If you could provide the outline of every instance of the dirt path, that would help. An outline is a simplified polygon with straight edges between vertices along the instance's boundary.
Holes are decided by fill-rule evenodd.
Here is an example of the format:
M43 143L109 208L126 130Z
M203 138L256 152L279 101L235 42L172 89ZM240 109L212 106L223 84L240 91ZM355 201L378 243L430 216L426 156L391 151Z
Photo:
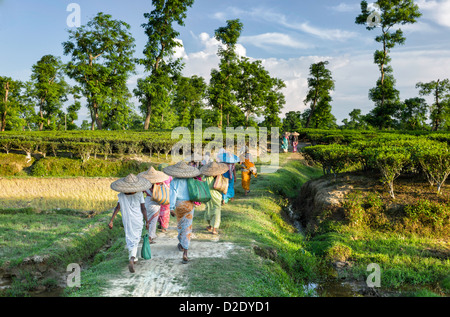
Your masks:
M157 232L156 243L151 245L151 250L152 258L148 260L140 258L138 262L135 266L136 273L130 273L127 266L124 266L123 272L118 278L110 280L110 287L101 295L107 297L125 297L129 296L138 297L168 297L175 296L190 297L200 296L204 297L217 295L203 294L191 294L186 291L183 283L185 282L184 277L189 264L181 264L182 254L177 248L178 241L176 227L170 227L166 233ZM227 257L228 253L238 247L231 243L220 242L220 236L214 236L205 231L203 232L195 232L190 244L189 257L194 261L200 258L222 258ZM137 253L140 254L140 248Z
M183 285L185 281L183 278L190 264L181 264L182 254L177 248L178 240L176 226L171 226L166 233L157 232L158 237L155 244L151 245L152 258L149 260L140 259L135 266L136 272L131 274L125 264L122 274L117 278L110 280L110 285L101 296L108 297L124 297L128 296L139 297L169 297L173 296L192 297L198 296L205 297L218 295L195 293L197 294L188 293ZM196 231L194 228L194 232L189 249L189 257L194 261L200 258L226 258L231 251L241 247L234 244L220 241L220 235L214 236L204 230ZM289 159L302 160L303 156L299 153L291 153ZM235 199L247 199L243 195ZM197 220L194 215L194 222ZM137 253L140 254L140 248Z

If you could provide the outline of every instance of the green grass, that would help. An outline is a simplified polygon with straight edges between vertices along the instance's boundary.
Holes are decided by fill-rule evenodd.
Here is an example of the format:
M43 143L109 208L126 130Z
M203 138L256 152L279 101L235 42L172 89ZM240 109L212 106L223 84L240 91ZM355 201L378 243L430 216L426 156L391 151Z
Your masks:
M339 271L338 278L346 278L358 280L365 280L368 275L366 266L371 263L377 263L381 269L381 289L385 291L397 290L407 296L417 293L422 295L431 288L441 295L450 293L448 282L450 275L450 248L445 230L433 223L425 222L416 223L412 231L408 213L403 214L399 212L394 216L385 211L384 201L373 200L373 195L369 195L364 199L359 196L352 195L349 204L343 205L349 218L344 220L328 219L322 222L308 241L307 248L312 253L325 260L329 265L337 261L348 261L353 265Z
M30 208L18 210L0 210L0 265L8 270L17 268L19 274L13 279L13 286L10 290L6 290L3 296L25 296L27 291L36 287L36 279L31 276L31 272L21 265L24 259L34 255L38 255L46 258L46 265L60 272L64 272L69 263L80 263L86 261L111 239L115 239L123 232L120 226L111 230L107 226L108 217L105 212L89 218L84 214L76 211L68 210L37 212ZM48 280L43 280L44 284L52 283Z

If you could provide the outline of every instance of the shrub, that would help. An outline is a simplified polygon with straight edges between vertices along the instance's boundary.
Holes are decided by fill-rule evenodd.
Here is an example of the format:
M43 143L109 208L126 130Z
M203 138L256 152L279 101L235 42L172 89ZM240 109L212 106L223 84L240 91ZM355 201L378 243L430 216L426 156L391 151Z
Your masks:
M0 154L0 176L14 176L20 174L26 168L32 165L35 159L28 160L24 155L16 154L10 153L12 154Z
M87 177L124 177L131 173L137 174L144 171L149 168L149 164L135 161L133 160L119 161L109 161L91 158L89 161L83 162L77 159L48 157L41 159L35 163L31 172L31 176L62 177L74 177L78 176Z
M341 262L345 261L350 257L352 253L352 249L346 245L342 243L337 242L327 250L327 259L331 261L332 262L341 261Z
M405 206L404 210L407 217L414 221L426 226L431 226L436 229L441 229L448 222L450 215L450 207L446 204L441 204L439 203L421 199L414 205Z
M345 200L343 204L344 212L347 219L352 227L365 227L368 222L368 216L365 210L362 205L361 196L358 192L353 192L348 195Z
M450 173L450 152L448 146L443 146L436 145L425 148L421 148L418 150L416 155L419 161L429 180L430 184L436 184L437 188L437 193L440 194L443 186Z
M346 167L355 162L358 154L357 150L353 148L343 145L335 144L330 145L318 145L310 147L306 147L301 150L305 153L311 157L315 161L320 163L323 168L324 174L328 174L332 173L336 176L340 172Z

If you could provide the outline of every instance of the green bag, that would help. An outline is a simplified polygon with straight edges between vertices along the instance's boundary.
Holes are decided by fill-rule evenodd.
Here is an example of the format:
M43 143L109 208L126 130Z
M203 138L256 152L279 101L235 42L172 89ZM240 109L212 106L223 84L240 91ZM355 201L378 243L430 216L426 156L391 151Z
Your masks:
M141 257L147 260L150 259L151 259L151 250L149 240L149 235L147 234L145 234L143 240L144 238L141 253Z
M211 200L211 195L209 186L207 182L206 181L202 181L194 178L189 178L187 181L188 185L188 189L190 198L190 201L202 203L205 203Z

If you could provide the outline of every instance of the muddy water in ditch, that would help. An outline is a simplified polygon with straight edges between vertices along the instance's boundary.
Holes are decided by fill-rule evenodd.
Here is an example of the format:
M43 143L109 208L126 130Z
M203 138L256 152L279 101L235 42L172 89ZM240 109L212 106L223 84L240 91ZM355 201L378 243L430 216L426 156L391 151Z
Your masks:
M64 290L64 288L58 287L53 287L53 288L41 290L37 290L31 291L26 294L26 297L61 297ZM0 292L6 291L12 287L12 279L2 277L4 278L0 278Z
M336 278L330 277L325 280L317 283L311 283L305 286L305 290L312 292L315 296L324 297L359 297L363 296L360 292L360 290L365 288L366 286L364 282L351 282L343 280ZM292 223L297 230L299 234L304 235L304 229L299 221L295 219L293 207L290 203L289 206L285 209Z

